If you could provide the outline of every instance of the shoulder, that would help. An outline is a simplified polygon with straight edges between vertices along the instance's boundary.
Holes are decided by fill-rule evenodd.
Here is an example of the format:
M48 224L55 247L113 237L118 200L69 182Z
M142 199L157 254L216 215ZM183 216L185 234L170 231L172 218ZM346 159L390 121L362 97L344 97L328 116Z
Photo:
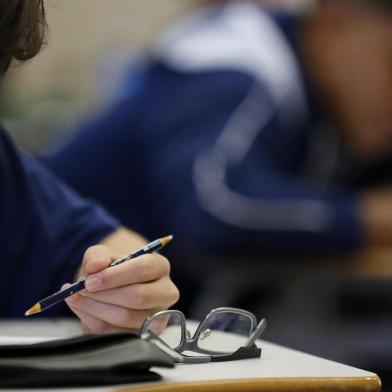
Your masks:
M16 179L19 177L15 177L15 172L20 171L20 163L19 154L17 148L3 127L0 124L0 178L1 182L5 181L12 178Z
M211 70L225 70L242 72L252 76L257 81L270 90L271 94L277 102L286 101L288 95L293 102L303 101L303 93L302 80L296 55L282 30L273 17L254 2L245 0L227 4L223 6L209 7L181 21L163 34L155 49L156 57L173 68L183 72L205 72Z
M22 188L24 193L30 185L31 178L29 174L33 174L36 170L35 164L34 160L28 158L26 154L18 148L5 129L0 126L0 186L4 192L8 193L20 191Z

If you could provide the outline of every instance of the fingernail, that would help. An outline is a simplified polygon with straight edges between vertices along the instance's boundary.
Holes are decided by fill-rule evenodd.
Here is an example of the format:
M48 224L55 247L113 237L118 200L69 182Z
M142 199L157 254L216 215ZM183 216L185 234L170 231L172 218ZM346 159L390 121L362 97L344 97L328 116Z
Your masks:
M102 279L92 276L94 277L88 277L85 282L85 286L87 290L95 290L99 288L102 282Z

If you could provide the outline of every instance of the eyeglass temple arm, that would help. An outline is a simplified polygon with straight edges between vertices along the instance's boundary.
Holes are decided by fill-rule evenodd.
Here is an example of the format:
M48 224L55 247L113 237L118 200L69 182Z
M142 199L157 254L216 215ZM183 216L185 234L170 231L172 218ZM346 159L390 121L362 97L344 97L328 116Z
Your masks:
M233 353L231 354L223 355L211 356L211 362L222 362L236 360L255 358L259 358L261 355L261 348L258 348L255 344L251 345L253 346L241 347Z
M249 338L247 345L248 347L253 345L256 341L264 332L267 326L267 322L266 319L262 319L255 330Z

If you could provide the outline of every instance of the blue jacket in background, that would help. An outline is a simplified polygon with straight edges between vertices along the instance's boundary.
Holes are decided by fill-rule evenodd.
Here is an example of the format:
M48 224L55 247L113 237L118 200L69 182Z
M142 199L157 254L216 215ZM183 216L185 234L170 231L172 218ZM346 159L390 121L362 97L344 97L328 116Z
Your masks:
M61 288L62 284L73 281L87 247L98 243L117 228L118 223L95 204L83 200L54 177L38 163L18 151L4 131L0 128L0 241L1 247L0 270L0 317L18 318L23 316L25 311L39 300ZM58 316L67 314L66 304L62 303L47 310L42 316Z
M130 83L125 86L126 94L104 114L84 125L67 145L44 160L50 169L82 194L97 199L125 224L152 238L172 232L177 236L175 247L188 249L197 249L220 255L237 252L258 254L263 251L340 251L358 248L361 243L361 231L354 198L345 191L311 180L305 175L314 119L300 64L295 52L295 28L291 17L272 16L250 0L206 9L181 22L164 35L154 50L152 58L131 74Z

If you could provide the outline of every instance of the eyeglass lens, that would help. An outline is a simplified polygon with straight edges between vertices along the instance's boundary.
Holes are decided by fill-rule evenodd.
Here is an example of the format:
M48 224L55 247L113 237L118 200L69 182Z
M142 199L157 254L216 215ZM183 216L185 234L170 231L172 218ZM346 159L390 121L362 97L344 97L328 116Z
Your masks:
M149 324L146 332L151 333L160 338L165 344L174 349L178 348L180 346L182 335L182 329L181 316L177 314L163 314L153 319Z
M245 345L252 332L252 321L248 316L233 312L226 311L224 312L216 313L209 317L199 334L197 344L199 348L208 351L227 353L232 353L241 347Z

